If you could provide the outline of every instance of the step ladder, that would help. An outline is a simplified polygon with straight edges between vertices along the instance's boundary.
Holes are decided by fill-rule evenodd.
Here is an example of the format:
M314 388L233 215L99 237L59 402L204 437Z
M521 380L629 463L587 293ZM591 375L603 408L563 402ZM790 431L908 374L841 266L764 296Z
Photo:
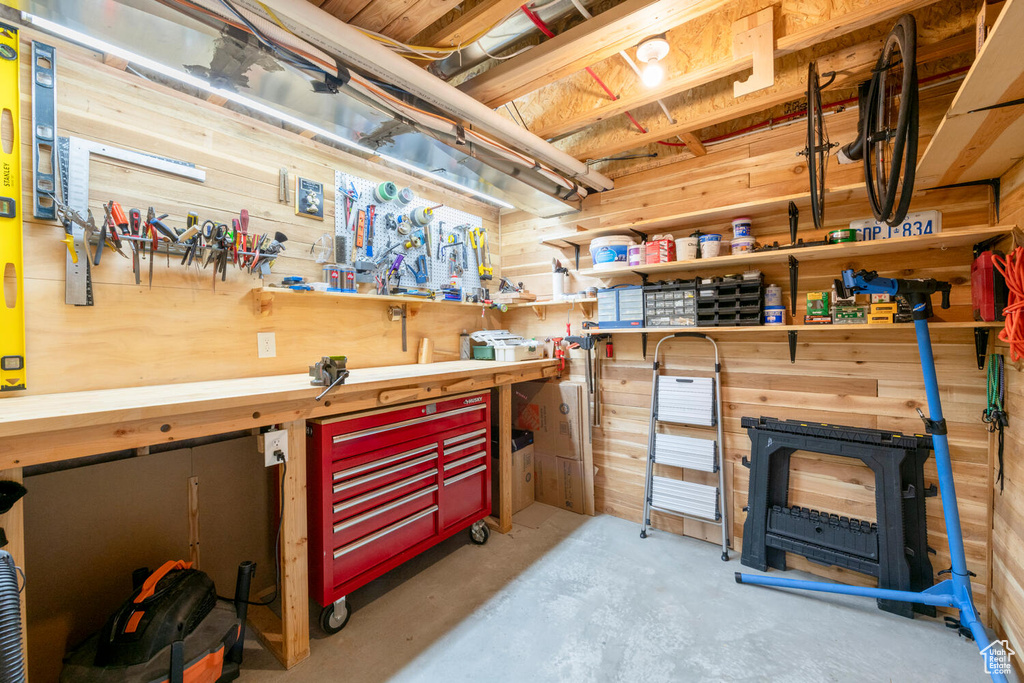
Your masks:
M650 421L641 538L647 538L651 510L720 526L722 530L722 561L728 561L728 519L724 495L724 468L722 464L722 404L720 386L721 366L717 344L707 335L696 332L681 332L660 339L656 347L654 356ZM715 351L715 378L661 375L660 351L663 344L680 338L703 339L711 343ZM654 474L654 464L718 474L718 486L700 484ZM659 424L675 424L690 427L716 428L716 438L712 439L662 433L658 431Z

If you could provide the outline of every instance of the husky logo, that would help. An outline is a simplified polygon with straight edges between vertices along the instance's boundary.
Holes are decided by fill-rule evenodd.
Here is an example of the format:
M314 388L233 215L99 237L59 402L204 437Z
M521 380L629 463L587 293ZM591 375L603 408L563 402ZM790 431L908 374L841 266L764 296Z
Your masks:
M464 405L468 405L481 402L483 401L483 396L473 397L474 398L465 399L463 402Z

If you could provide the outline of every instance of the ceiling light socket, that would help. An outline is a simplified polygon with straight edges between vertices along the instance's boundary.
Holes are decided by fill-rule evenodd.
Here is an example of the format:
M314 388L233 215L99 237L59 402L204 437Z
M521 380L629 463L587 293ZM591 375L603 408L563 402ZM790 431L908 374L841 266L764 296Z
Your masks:
M663 35L653 36L646 39L637 46L636 58L643 63L647 63L653 61L658 61L666 57L669 51L669 45L663 33Z

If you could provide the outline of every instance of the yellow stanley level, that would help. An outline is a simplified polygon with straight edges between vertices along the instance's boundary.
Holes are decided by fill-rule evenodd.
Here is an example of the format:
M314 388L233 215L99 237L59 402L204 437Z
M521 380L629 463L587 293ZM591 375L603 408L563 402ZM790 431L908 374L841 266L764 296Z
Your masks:
M0 391L22 390L26 388L25 350L25 328L23 290L22 202L21 181L19 34L18 30L0 23L0 107L2 111L2 144L0 150L0 270L2 274L3 296L0 300Z

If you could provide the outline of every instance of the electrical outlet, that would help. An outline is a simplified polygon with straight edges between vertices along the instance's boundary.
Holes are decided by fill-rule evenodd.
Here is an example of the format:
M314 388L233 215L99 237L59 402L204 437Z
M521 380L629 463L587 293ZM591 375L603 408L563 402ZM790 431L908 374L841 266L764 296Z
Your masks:
M265 464L268 467L276 465L283 461L287 463L288 457L288 430L276 430L267 432L262 435ZM280 451L282 459L278 458L277 452Z
M262 332L257 334L258 350L258 358L271 358L276 357L276 340L275 333L271 332Z

